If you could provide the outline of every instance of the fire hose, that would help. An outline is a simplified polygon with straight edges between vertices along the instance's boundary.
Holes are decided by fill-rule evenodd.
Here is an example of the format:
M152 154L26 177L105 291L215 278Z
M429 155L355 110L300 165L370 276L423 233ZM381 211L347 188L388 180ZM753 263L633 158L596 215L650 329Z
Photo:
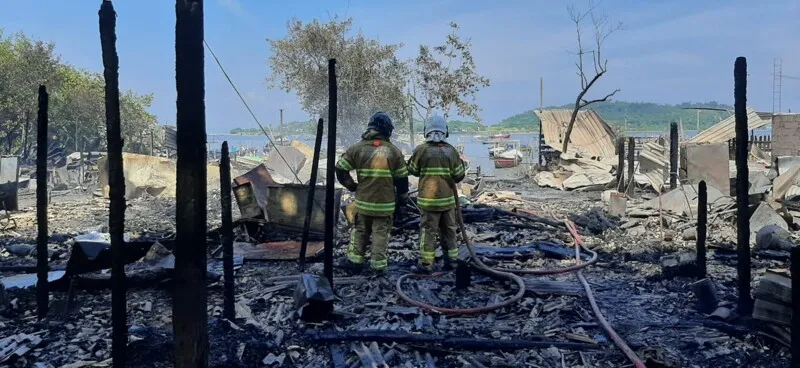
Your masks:
M489 275L512 280L518 285L517 293L504 301L481 307L473 308L447 308L435 306L412 298L402 290L402 282L409 278L426 279L437 278L450 272L441 272L428 275L410 274L403 275L396 281L396 290L401 299L412 305L445 314L456 315L464 315L477 314L499 309L510 305L520 300L525 292L525 283L517 274L536 275L549 275L577 271L577 276L581 283L597 320L615 344L637 368L645 368L644 363L627 344L613 329L603 315L597 304L590 286L583 274L582 269L597 262L598 257L597 253L587 248L583 243L573 223L567 219L562 219L574 240L575 246L576 265L558 269L536 270L498 269L492 268L483 263L477 255L467 235L459 202L457 189L452 182L451 187L456 203L457 218L464 243L469 252L471 257L470 261L476 269ZM584 263L580 259L581 249L591 254L591 258Z
M457 219L464 242L470 254L472 262L475 268L489 275L510 280L516 283L518 287L517 293L512 297L501 302L481 307L464 309L439 307L416 300L408 296L402 289L402 284L405 279L410 278L437 278L450 272L442 272L429 275L409 274L402 275L396 282L396 289L399 296L405 301L413 305L445 314L459 314L463 315L476 314L487 312L505 307L515 303L523 297L525 292L525 285L523 280L518 276L514 274L493 269L483 263L478 257L468 238L459 202L458 193L454 183L450 183L456 203Z

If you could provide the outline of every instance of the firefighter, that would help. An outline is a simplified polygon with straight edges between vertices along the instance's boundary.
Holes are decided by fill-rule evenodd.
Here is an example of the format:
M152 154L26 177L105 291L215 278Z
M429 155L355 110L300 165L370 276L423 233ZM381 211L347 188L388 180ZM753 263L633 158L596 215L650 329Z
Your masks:
M435 259L435 254L437 235L443 248L444 262L444 269L452 269L459 253L456 243L457 222L455 209L457 205L452 188L455 184L464 179L466 171L465 165L456 149L445 141L449 134L446 120L439 116L433 116L426 121L424 130L425 136L425 142L416 147L407 165L410 174L419 177L419 189L417 203L421 212L420 237L420 249L417 270L422 273L428 273L432 270Z
M346 257L340 265L357 272L363 270L366 247L371 237L372 242L370 266L373 271L383 274L387 267L387 248L396 208L401 207L406 203L408 194L408 171L401 151L389 141L394 127L390 116L383 112L378 112L371 116L367 129L362 135L362 140L348 148L336 165L336 173L338 181L349 190L355 193L356 219ZM358 183L354 182L350 174L352 170L356 170Z

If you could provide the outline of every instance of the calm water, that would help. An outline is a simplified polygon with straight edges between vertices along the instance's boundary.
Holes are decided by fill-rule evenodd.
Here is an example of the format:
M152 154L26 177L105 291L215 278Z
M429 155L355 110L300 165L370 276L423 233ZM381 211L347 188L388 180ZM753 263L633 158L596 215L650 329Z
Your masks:
M488 174L494 172L494 164L489 158L488 149L493 146L474 141L475 134L452 134L447 141L454 145L463 144L466 156L471 160L471 167L481 166L483 172ZM265 136L208 135L208 149L212 152L219 152L222 141L227 140L232 150L238 148L248 148L261 149L269 142ZM522 146L533 146L530 156L524 157L524 162L538 162L538 134L530 133L522 133L520 134L512 134L510 140L518 140ZM288 136L288 140L298 140L310 146L314 146L314 136ZM630 136L640 137L645 136L668 136L669 132L629 132ZM771 134L771 129L760 129L753 132L757 136L767 136ZM694 130L688 130L684 133L686 137L692 137L698 133ZM406 152L411 148L404 144L397 144Z
M494 170L494 164L489 158L488 149L493 145L485 145L479 142L473 141L474 134L454 134L449 137L448 141L453 145L464 144L465 155L471 160L471 166L474 167L480 165L484 173L492 173ZM262 136L213 135L208 135L208 149L212 152L219 152L222 142L227 140L231 150L245 148L260 149L267 145L268 141L266 137ZM536 150L538 146L537 134L512 134L511 140L518 140L522 146L533 145L534 149L533 157L526 157L526 160L535 160ZM289 140L298 140L311 146L314 146L314 137L310 136L289 136ZM411 148L404 144L397 144L405 151L409 151Z

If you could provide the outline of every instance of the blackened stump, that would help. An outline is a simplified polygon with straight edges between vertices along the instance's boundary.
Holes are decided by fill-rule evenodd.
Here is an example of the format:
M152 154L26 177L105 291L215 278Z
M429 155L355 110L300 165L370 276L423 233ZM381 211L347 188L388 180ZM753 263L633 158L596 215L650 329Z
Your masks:
M458 290L463 290L468 288L471 284L471 278L472 272L471 268L467 262L459 262L456 266L455 273L455 288Z
M122 153L123 142L121 134L119 86L119 61L116 48L116 13L110 0L104 0L99 11L99 28L104 69L105 89L105 108L107 135L108 165L109 173L109 230L111 243L112 261L112 361L114 366L122 367L126 366L127 334L127 317L125 261L124 224L126 203L124 198L125 188Z
M748 151L748 124L746 106L747 72L747 65L745 57L738 57L735 62L734 76L735 80L734 96L735 100L735 129L736 135L735 158L737 171L736 180L737 226L737 265L739 298L738 303L739 313L743 315L749 314L752 309L752 301L750 291L751 278L749 212L748 202L749 174L747 163Z
M48 276L49 271L47 246L48 242L48 228L47 207L48 203L47 186L47 159L48 137L48 110L49 96L44 85L40 85L38 93L37 143L36 173L37 223L37 315L40 320L46 317L49 305Z
M698 207L697 214L698 218L697 227L696 249L697 259L696 259L698 270L698 278L702 279L706 277L707 270L706 261L706 249L707 227L707 186L705 181L700 181L698 185Z
M235 321L235 313L233 249L233 226L232 222L231 185L232 184L228 142L224 141L221 148L220 171L221 209L221 236L223 252L224 290L223 313L225 318L231 321Z
M176 236L173 305L173 327L175 339L175 368L206 367L208 363L209 346L207 329L206 238L207 225L206 158L206 135L205 102L203 1L199 0L176 0L176 31L175 35L177 107L177 134Z
M322 137L324 132L324 120L320 118L317 125L317 130L314 149L311 175L309 185L309 190L304 221L299 260L299 267L302 272L305 268L306 256L310 226L313 210L313 206L315 202L315 196L319 163L319 159L322 141Z
M324 268L324 275L328 280L334 293L335 289L333 278L333 253L335 230L335 211L339 211L334 205L335 167L336 145L337 97L336 59L330 59L328 63L328 78L329 86L328 127L327 164L325 209L326 213L325 218Z

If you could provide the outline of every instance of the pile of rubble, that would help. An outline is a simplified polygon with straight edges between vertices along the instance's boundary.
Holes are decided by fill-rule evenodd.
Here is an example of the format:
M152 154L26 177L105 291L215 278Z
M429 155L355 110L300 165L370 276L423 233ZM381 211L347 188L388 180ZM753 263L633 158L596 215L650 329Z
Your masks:
M306 256L309 264L302 274L296 266L309 186L293 183L268 163L247 163L240 158L234 193L240 217L235 223L236 319L222 319L221 254L218 229L208 232L209 334L211 341L211 366L301 366L305 367L404 366L623 366L628 363L609 340L593 315L584 289L572 273L523 276L526 291L520 302L487 314L448 316L407 304L398 296L396 282L416 264L419 220L412 205L406 218L397 218L389 248L390 267L386 276L354 275L336 269L333 288L315 275L321 274L323 191L317 187ZM672 252L676 257L689 242L696 212L696 187L691 184L647 201L616 196L542 189L525 181L470 178L460 188L467 233L481 259L492 267L522 270L554 270L576 265L573 238L559 219L571 218L586 246L599 254L599 262L585 270L596 300L612 326L648 365L722 367L748 364L769 367L786 365L786 351L769 344L785 330L774 313L766 313L778 330L755 330L740 322L735 313L720 314L719 307L733 312L735 278L730 251L735 235L731 197L709 186L710 249L709 272L716 294L714 311L708 311L694 301L701 289L679 273L666 273L663 264ZM0 333L0 360L20 366L109 366L110 351L109 264L105 199L87 196L51 203L51 285L54 290L50 317L41 323L36 322L33 272L35 227L33 207L13 214L19 221L17 228L0 234ZM173 256L174 202L143 190L138 198L129 198L127 210L130 344L130 367L169 367L173 358L171 301ZM404 292L426 303L453 308L484 306L511 297L516 286L473 271L469 288L459 289L453 273L437 279L408 280L400 286ZM342 257L349 241L350 195L337 190L335 202L344 215L337 220L339 235L334 255ZM777 269L786 262L776 253L786 239L777 230L766 257L754 260L755 267ZM758 279L757 299L785 306L776 288L767 285L783 282L771 274ZM215 229L219 223L219 193L209 193L209 225ZM600 161L576 158L573 166L604 169ZM600 208L612 201L623 199L622 208L607 212ZM759 196L766 203L776 195L774 189ZM784 181L772 180L771 187L782 187Z

